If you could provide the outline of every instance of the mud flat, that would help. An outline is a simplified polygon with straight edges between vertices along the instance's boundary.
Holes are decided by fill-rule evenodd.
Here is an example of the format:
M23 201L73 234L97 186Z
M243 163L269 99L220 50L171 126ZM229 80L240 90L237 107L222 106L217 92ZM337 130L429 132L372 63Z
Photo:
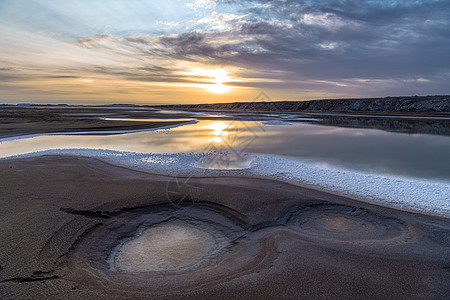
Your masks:
M125 112L127 117L129 115L128 111L115 109L113 107L107 108L91 108L87 107L81 108L36 107L0 106L0 138L8 138L20 136L50 133L65 133L88 132L99 134L120 133L120 131L132 131L174 126L185 123L187 121L167 121L163 119L156 121L131 122L116 120L104 120L99 117L112 116L122 116ZM150 111L147 115L154 116ZM140 116L141 114L134 113L134 115Z
M333 299L365 298L388 299L444 299L449 297L450 261L450 222L448 218L405 212L361 202L324 192L266 179L223 177L178 178L184 187L177 194L170 185L175 178L156 175L112 165L93 158L62 156L42 156L29 158L0 160L1 207L0 214L0 299L121 299L126 298L151 299L219 299L230 298L255 299L282 298L287 299L310 298Z

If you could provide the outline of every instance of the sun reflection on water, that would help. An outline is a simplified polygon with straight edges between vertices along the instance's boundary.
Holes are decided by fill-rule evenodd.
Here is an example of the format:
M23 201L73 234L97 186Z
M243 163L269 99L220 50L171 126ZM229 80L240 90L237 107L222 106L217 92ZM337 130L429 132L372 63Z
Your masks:
M205 128L213 130L213 132L212 133L217 136L225 135L228 133L224 130L230 127L230 125L223 122L213 122L213 123L207 125Z
M230 123L220 122L213 122L203 127L211 131L210 134L214 135L210 140L210 141L215 143L219 143L224 141L224 137L230 134L229 129L233 128L232 127Z

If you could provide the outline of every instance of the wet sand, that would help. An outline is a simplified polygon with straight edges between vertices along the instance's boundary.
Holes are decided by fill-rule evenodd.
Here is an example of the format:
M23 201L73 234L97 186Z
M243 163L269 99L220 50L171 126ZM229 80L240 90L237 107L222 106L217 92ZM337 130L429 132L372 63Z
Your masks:
M0 239L0 299L121 299L125 298L152 299L275 299L320 299L448 299L450 295L450 219L405 212L359 202L348 198L271 180L226 177L214 178L171 178L128 169L90 158L62 156L42 156L42 157L0 160ZM152 253L145 252L147 246Z

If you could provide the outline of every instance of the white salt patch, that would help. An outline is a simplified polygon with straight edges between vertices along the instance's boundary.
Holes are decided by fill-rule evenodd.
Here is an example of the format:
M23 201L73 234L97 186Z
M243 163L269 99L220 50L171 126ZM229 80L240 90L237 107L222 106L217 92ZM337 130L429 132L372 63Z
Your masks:
M236 170L245 169L249 168L252 161L252 158L247 155L240 154L228 153L227 152L223 153L214 152L208 154L203 157L197 162L193 166L204 169L225 170Z

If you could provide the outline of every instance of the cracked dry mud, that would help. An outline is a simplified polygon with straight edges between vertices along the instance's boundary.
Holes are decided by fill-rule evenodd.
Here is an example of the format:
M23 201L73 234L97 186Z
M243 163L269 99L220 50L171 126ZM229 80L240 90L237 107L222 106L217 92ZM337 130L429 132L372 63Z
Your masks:
M193 299L248 298L364 298L430 299L446 297L449 290L450 240L450 223L447 219L403 212L368 204L328 193L269 180L246 178L197 178L196 182L199 189L195 199L185 199L173 205L167 196L167 184L171 178L130 170L93 159L56 156L0 161L0 171L2 178L1 216L0 273L0 295L1 299L64 298L72 299L173 298Z

